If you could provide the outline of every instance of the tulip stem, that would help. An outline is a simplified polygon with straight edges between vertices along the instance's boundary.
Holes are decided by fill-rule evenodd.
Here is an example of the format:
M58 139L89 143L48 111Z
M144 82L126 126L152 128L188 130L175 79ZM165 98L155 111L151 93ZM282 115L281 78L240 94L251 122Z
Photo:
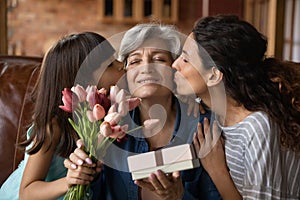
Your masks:
M140 126L139 126L132 129L126 132L126 134L133 132L140 129L144 127L144 125Z

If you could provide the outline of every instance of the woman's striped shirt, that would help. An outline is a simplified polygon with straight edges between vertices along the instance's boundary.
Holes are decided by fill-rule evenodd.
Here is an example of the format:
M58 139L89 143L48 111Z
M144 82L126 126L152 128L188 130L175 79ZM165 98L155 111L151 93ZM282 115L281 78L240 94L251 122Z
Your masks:
M225 140L225 149L227 164L230 170L230 173L237 188L243 197L243 199L291 199L300 200L300 157L293 152L280 150L280 143L278 137L278 127L272 123L270 123L268 116L262 112L255 112L239 123L233 126L227 127L222 127Z

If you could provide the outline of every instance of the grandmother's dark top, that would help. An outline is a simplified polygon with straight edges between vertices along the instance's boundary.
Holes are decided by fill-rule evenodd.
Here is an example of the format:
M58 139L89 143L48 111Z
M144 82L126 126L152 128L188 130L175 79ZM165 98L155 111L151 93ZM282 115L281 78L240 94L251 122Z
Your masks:
M127 140L119 143L117 142L110 146L104 159L105 165L98 179L92 184L93 193L93 199L104 200L138 200L138 187L133 181L128 169L127 161L127 157L131 155L147 152L149 151L149 147L140 129L139 130L127 136ZM214 184L205 170L204 170L202 166L189 170L181 171L182 182L184 187L184 194L182 199L187 200L199 199L208 200L222 199L221 198ZM176 120L173 133L173 138L166 147L188 143L192 143L193 135L196 130L198 120L203 120L203 115L198 119L192 116L186 116L187 106L179 102L175 96L173 100L176 107ZM140 125L139 111L138 108L130 113L123 122L129 123L129 130Z

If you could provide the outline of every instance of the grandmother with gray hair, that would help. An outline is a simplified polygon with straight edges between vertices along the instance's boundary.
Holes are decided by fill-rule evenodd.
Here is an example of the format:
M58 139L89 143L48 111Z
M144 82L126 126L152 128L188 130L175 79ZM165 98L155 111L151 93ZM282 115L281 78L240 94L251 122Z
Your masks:
M126 85L119 85L119 87L127 89L131 96L140 98L141 102L138 107L129 113L121 122L129 125L129 131L141 125L145 120L152 119L159 119L159 124L152 130L139 129L126 135L126 141L120 142L116 142L108 148L105 158L103 159L103 167L99 175L97 182L93 184L93 199L126 199L130 200L147 199L168 199L172 200L181 199L220 199L219 193L208 175L202 166L189 170L167 174L160 170L150 174L148 178L133 181L128 169L127 157L133 155L138 154L187 143L192 143L193 135L195 133L198 120L196 117L187 115L187 105L180 102L172 92L175 86L173 80L173 71L171 67L173 62L181 52L182 35L176 31L175 27L170 25L154 24L138 24L126 32L121 42L119 53L119 58L124 64L126 70L125 81ZM70 163L84 163L86 167L89 164L84 161L89 157L78 147L70 157L71 161L65 165L70 167Z
M185 36L179 33L174 26L170 25L166 25L151 23L153 24L148 23L144 24L139 24L133 27L125 33L121 43L118 55L119 55L119 61L125 63L125 68L127 63L127 58L130 53L139 48L148 40L153 39L158 40L161 42L159 46L157 46L161 49L169 52L174 60L180 55L182 46L182 41ZM151 45L154 47L155 43ZM150 43L149 47L151 47Z

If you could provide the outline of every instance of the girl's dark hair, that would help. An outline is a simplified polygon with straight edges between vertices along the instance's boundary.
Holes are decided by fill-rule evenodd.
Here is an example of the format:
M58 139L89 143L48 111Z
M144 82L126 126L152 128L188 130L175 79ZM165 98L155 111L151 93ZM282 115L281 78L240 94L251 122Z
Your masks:
M204 48L213 60L216 66L223 74L226 93L236 101L240 105L251 111L264 111L270 116L271 120L278 124L280 128L280 140L283 147L294 151L300 153L300 63L284 62L280 61L274 58L265 58L265 54L267 47L267 41L265 37L255 29L252 25L245 21L241 20L236 16L232 15L218 15L200 19L195 25L192 31L200 49ZM212 66L205 66L208 68Z
M100 44L106 41L105 38L98 34L91 32L82 32L84 33L72 34L64 37L57 42L48 52L44 58L39 76L33 95L35 103L33 118L33 129L29 139L19 145L25 147L33 142L32 146L28 151L29 154L33 154L39 151L44 143L46 136L47 130L50 130L50 140L51 142L53 137L52 132L53 128L52 123L53 118L57 118L58 125L61 132L60 144L57 146L56 153L66 158L73 151L76 145L77 135L68 121L68 118L72 118L72 114L66 112L59 108L59 105L63 105L62 100L62 90L65 88L70 88L74 85L77 74L82 64L86 59L90 52L98 48ZM96 65L89 66L87 69L87 75L91 77L93 71L100 67L101 63L97 63ZM113 48L109 45L107 51L114 52ZM87 82L81 82L82 86L86 86ZM99 57L101 53L99 49Z

